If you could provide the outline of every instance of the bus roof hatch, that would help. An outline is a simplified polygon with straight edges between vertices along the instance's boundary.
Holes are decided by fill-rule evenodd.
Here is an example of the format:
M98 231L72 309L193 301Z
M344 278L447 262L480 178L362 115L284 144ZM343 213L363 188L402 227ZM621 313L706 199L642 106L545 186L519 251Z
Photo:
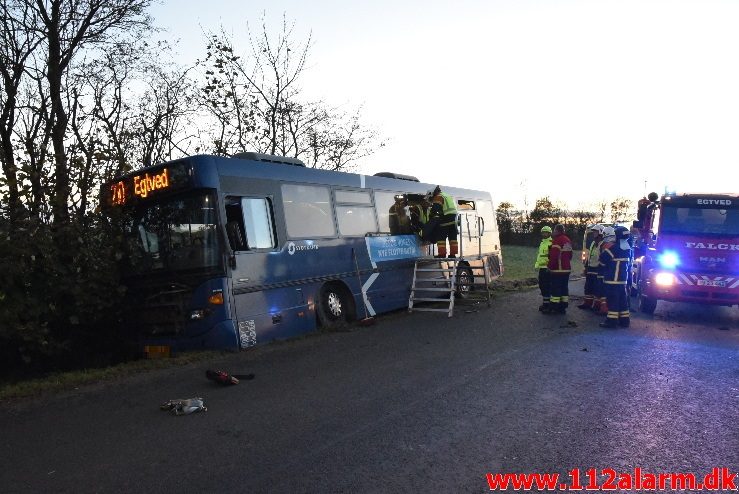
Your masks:
M374 174L374 176L397 179L405 180L410 181L419 182L419 179L413 176L401 174L390 172L379 172Z
M233 158L257 161L287 164L297 166L305 167L305 163L296 158L286 157L253 152L244 152L240 153L237 153L232 156Z

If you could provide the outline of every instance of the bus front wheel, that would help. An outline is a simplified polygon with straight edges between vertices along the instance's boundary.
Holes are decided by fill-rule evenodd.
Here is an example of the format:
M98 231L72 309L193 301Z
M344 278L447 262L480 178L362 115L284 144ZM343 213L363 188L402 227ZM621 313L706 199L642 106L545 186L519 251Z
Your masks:
M327 329L334 329L342 327L350 320L351 307L347 290L341 285L337 283L326 283L320 290L317 312L320 326Z

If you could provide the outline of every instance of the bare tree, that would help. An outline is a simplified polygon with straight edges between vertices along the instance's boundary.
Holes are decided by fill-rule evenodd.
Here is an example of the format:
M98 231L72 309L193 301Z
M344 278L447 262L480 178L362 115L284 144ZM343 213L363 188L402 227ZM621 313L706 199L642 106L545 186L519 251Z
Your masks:
M30 217L36 221L47 221L50 216L49 205L46 199L53 182L53 170L50 169L52 158L49 152L50 147L51 127L53 120L50 114L50 101L46 87L42 64L36 59L27 71L29 75L22 86L22 90L19 94L19 117L14 129L14 134L19 143L20 167L22 173L21 178L26 178L31 186L21 188L21 192L26 191L26 202Z
M130 169L129 159L133 145L131 126L134 118L130 100L133 96L127 92L128 86L138 75L138 62L142 56L146 43L116 43L105 50L92 62L79 67L78 72L79 84L85 88L91 109L90 113L92 117L90 125L100 127L100 140L93 153L99 165L99 178L103 181Z
M220 155L227 155L246 150L250 147L257 148L253 140L256 134L255 111L258 106L257 97L251 93L250 82L242 76L241 71L236 69L234 65L241 67L240 57L235 55L230 39L222 32L218 34L210 34L207 47L207 55L203 63L205 67L205 84L202 90L201 105L214 119L218 129L211 138L214 146L213 153Z
M549 197L544 197L537 200L534 208L529 215L534 231L538 231L543 225L552 226L562 221L563 209L558 205L552 202Z
M46 60L46 74L51 105L50 116L52 120L51 137L54 154L54 193L52 199L52 209L55 223L66 224L69 220L68 200L70 195L69 165L66 154L65 141L69 119L68 108L65 104L64 97L63 82L75 55L84 47L91 47L109 41L114 34L127 31L132 32L150 26L150 21L145 12L152 0L25 0L33 5L40 22L38 26L34 26L45 40Z
M351 163L374 152L375 147L384 145L378 139L377 132L361 124L361 110L349 112L331 107L320 101L304 101L301 96L300 79L304 72L311 43L311 36L303 43L294 42L293 26L283 17L282 29L275 38L271 37L263 20L261 33L255 37L250 34L250 54L247 58L237 55L230 37L224 31L208 34L207 55L203 63L205 67L205 85L203 89L203 107L216 119L218 130L212 138L215 153L226 155L249 150L300 158L310 166L336 170L348 168Z
M630 210L632 205L632 201L622 197L620 197L613 200L610 205L611 222L616 223L625 222L630 214Z
M328 117L309 128L307 144L309 149L307 154L309 166L336 170L349 169L356 161L373 153L377 147L383 147L385 143L380 140L376 131L361 124L361 108L351 115L339 112L328 113Z
M190 69L176 69L168 70L158 65L151 65L147 71L146 81L148 86L141 98L138 106L136 132L135 138L138 143L138 164L146 166L187 154L195 134L185 130L185 126L190 122L189 118L195 111L192 104L194 100L193 91L193 84L188 75Z
M596 205L597 217L599 223L605 223L606 213L607 210L609 205L607 201L603 200L599 201Z
M15 156L13 135L18 117L19 93L29 59L42 40L35 31L26 28L36 24L35 12L27 3L19 0L5 0L0 7L0 75L2 79L2 91L0 93L0 161L5 178L5 182L8 192L8 209L10 221L14 223L21 211L21 193L18 175L18 168Z
M265 19L262 19L262 31L255 39L250 32L252 67L237 63L231 66L246 79L255 93L260 104L256 105L261 141L260 150L276 154L284 126L280 125L281 115L288 111L293 101L297 99L300 91L298 81L304 70L312 38L310 34L303 45L293 42L294 24L288 25L287 18L283 16L282 29L274 41L270 38Z

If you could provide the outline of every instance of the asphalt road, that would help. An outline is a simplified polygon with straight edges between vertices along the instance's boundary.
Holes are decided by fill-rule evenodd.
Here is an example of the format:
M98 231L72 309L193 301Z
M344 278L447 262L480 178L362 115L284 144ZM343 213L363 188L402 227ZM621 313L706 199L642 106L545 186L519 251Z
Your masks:
M453 319L435 313L393 314L379 318L376 325L270 345L212 362L158 371L58 395L0 405L0 492L14 492L488 492L486 472L567 472L574 468L611 468L617 471L684 472L708 473L714 466L739 471L739 309L661 303L654 317L635 315L630 329L599 329L599 318L572 307L566 316L540 315L536 291L497 295L491 308L480 306L459 307ZM158 409L167 398L205 397L208 412L176 417ZM203 377L209 366L237 373L255 372L256 379L223 389ZM581 282L572 282L572 293L581 291Z

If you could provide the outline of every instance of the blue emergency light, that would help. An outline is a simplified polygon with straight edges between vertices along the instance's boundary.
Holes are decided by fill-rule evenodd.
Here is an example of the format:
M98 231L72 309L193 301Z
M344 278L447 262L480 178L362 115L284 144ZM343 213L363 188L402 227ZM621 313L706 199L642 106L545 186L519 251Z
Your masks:
M662 254L659 258L659 262L661 266L667 269L672 269L676 267L679 263L679 257L676 252L668 251Z

